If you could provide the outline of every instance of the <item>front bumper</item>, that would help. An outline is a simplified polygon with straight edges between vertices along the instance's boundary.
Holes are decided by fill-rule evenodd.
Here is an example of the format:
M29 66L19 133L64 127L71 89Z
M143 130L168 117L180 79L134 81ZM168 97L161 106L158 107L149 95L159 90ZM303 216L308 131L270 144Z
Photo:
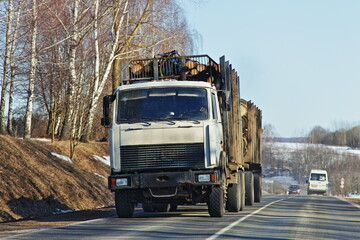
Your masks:
M192 171L169 172L144 173L124 174L116 174L109 176L108 181L109 185L109 189L113 191L119 189L133 189L156 188L168 188L189 185L199 186L204 185L219 185L221 181L220 172L219 170L200 170ZM210 175L209 181L204 180L201 176L205 176Z

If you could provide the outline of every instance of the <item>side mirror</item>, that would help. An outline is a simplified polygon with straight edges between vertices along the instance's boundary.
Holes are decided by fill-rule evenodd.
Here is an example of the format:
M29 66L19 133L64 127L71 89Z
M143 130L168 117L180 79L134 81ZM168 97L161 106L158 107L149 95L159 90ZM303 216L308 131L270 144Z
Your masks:
M109 127L111 123L109 115L110 109L110 105L115 99L115 95L108 95L103 98L103 118L101 120L101 125L106 126L104 127Z

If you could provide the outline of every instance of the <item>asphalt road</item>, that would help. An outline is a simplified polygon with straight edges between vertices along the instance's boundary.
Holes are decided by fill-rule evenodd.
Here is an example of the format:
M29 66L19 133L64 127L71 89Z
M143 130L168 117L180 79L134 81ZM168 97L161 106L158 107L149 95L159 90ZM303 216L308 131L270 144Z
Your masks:
M328 239L360 239L360 208L334 197L325 196L292 196L280 195L276 196L266 195L261 203L257 203L252 207L247 206L245 211L237 213L228 213L222 218L215 218L209 217L206 205L184 206L179 206L178 211L167 213L145 213L138 207L132 219L122 219L115 217L111 217L77 223L61 227L44 229L30 233L13 236L5 239L167 239L171 238L182 239Z

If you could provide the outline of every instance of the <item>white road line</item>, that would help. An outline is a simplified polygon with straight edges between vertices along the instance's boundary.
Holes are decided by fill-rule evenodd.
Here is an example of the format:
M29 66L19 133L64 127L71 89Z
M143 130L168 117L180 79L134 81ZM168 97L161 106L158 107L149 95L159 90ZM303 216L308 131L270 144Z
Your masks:
M280 201L284 200L285 199L281 199L269 203L261 208L253 212L252 213L245 216L232 223L226 227L220 230L216 233L208 238L206 239L209 240L215 239L217 238L227 231L229 230L241 222L254 215L258 213L269 206Z

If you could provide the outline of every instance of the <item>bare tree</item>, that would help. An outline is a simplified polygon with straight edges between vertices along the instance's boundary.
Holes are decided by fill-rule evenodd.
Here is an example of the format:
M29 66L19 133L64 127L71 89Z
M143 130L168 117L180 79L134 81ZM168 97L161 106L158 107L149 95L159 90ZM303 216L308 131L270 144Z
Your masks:
M15 51L16 47L19 24L21 14L22 6L19 4L16 11L15 10L16 15L16 19L14 29L11 35L12 35L11 45L10 66L10 81L9 98L8 119L8 121L7 130L10 135L14 136L13 125L13 104L15 85L15 79L17 67L16 66L16 62L14 61L15 57Z
M31 122L32 118L33 102L34 96L35 76L36 72L37 56L36 52L37 30L37 17L38 13L37 6L37 0L32 0L32 24L31 31L32 29L31 38L31 50L30 63L29 82L28 89L27 104L25 117L25 121L24 138L28 139L29 138L31 137Z
M5 41L5 52L4 56L3 73L3 79L1 95L0 106L0 131L1 135L6 133L5 122L5 112L6 98L8 83L10 68L11 43L11 32L13 21L14 12L13 11L13 2L12 0L8 0L8 15L6 32Z

